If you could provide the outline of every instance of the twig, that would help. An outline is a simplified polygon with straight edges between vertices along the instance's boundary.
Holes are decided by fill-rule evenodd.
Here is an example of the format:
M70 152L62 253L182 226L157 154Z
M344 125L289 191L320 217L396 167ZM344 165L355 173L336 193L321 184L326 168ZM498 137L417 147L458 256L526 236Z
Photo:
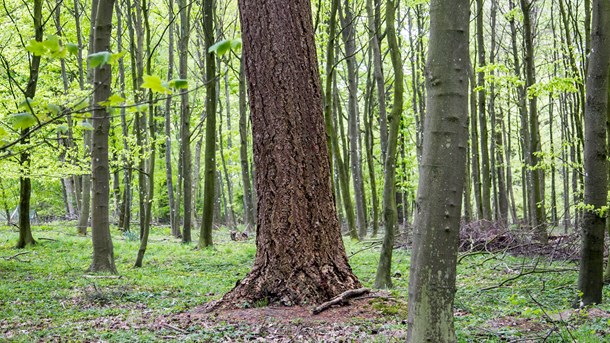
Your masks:
M184 334L188 334L188 331L184 330L169 324L168 324L165 323L161 325L166 328L171 329L180 333Z
M3 257L2 258L8 261L9 260L14 259L18 259L16 260L20 261L17 257L22 255L30 253L30 251L23 251L11 256Z
M547 273L571 272L578 271L575 269L571 269L565 268L567 269L544 269L536 270L536 269L524 272L523 271L518 275L514 277L506 279L499 284L497 285L488 287L481 289L481 291L485 291L494 289L499 288L506 284L507 283L515 280L523 276L530 275L530 274Z
M40 240L44 240L56 242L60 242L58 240L49 238L41 237L37 238Z
M316 307L312 310L312 314L316 315L324 311L334 305L341 304L347 300L361 295L368 294L371 290L367 288L360 288L358 289L354 289L346 291L331 300L326 302Z

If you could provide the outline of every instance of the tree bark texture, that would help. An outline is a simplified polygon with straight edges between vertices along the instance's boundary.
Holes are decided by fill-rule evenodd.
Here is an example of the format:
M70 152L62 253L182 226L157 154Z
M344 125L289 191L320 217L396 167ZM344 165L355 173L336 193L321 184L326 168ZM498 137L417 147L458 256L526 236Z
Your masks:
M224 303L236 303L266 299L269 304L300 305L324 302L349 289L359 288L360 284L349 265L342 242L332 193L320 86L313 32L310 2L306 0L271 0L265 1L239 0L244 57L247 76L253 132L253 143L258 201L257 236L257 251L253 269L236 287L223 298Z
M90 272L107 272L116 273L111 235L109 225L109 177L108 140L110 124L110 118L108 110L99 103L106 101L111 94L111 67L108 63L94 69L94 82L95 86L93 96L94 109L93 113L92 154L92 218L91 222L92 226L93 257ZM112 28L112 17L114 0L99 0L97 14L95 20L95 30L93 48L93 52L109 51Z
M458 249L462 194L464 185L464 173L458 171L464 171L467 151L469 47L469 1L432 0L430 4L430 32L427 75L427 109L424 133L424 144L417 199L414 239L409 282L408 342L457 342L453 321L453 303L456 287L456 261Z
M581 259L578 287L582 294L581 305L599 304L602 300L603 278L603 261L605 224L607 213L602 212L602 208L607 205L608 175L606 136L606 125L608 105L608 87L610 59L610 3L606 0L593 0L593 21L591 43L591 49L586 86L587 91L585 117L584 167L585 175L585 191L584 198L586 208L583 213Z

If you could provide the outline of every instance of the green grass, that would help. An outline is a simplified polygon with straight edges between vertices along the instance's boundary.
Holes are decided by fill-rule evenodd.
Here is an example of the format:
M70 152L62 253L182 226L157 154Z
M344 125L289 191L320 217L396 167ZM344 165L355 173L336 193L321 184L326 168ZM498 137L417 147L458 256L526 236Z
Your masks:
M90 262L91 238L76 236L73 222L34 227L34 235L40 244L22 251L13 248L18 238L14 228L0 227L0 341L15 341L19 342L63 340L144 341L162 340L164 332L156 332L141 323L150 323L160 316L187 311L212 300L218 299L249 271L255 254L253 239L247 242L231 242L227 230L215 231L216 246L212 249L197 250L195 244L183 244L170 237L168 228L154 227L142 269L133 267L139 243L132 237L113 230L116 261L121 278L85 278L85 272ZM460 342L496 342L520 338L547 339L547 342L591 342L610 341L610 321L610 306L605 304L590 312L582 311L567 318L565 314L578 294L576 288L577 264L569 262L555 262L497 254L474 254L463 258L458 267L458 289L455 300L456 328ZM372 306L393 318L383 325L406 330L404 322L408 283L409 259L408 251L396 250L394 256L394 287L390 292L402 301L388 304L376 303ZM358 243L345 239L346 249L353 269L365 286L372 287L378 260L378 248L367 249L369 243ZM209 329L194 323L179 340L186 341L243 340L251 334L246 326L227 325ZM499 285L504 280L518 276L521 269L530 270L535 265L537 269L565 270L561 272L537 273L521 276L499 288L483 289ZM376 323L349 321L350 325L359 325L367 329ZM369 341L387 341L381 336L371 336ZM610 299L610 290L605 286L603 298ZM28 252L11 259L6 259L21 252Z

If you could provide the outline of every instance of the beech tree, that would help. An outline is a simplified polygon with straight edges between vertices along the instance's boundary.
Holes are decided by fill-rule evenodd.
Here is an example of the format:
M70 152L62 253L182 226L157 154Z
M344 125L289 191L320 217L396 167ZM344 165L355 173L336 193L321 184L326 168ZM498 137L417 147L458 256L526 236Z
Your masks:
M322 107L321 91L314 40L310 0L285 1L281 0L264 1L240 0L239 5L242 28L243 50L250 102L253 136L253 144L258 202L256 243L257 251L253 268L222 300L220 304L251 302L263 299L271 304L300 305L324 301L346 290L359 287L360 283L349 266L342 242L330 181L330 169Z
M430 4L430 32L426 78L427 98L423 153L421 161L409 285L408 320L408 342L457 342L453 322L453 303L456 287L456 268L464 176L467 148L469 49L469 0L432 0Z
M610 3L606 0L594 0L592 10L593 21L591 31L591 52L589 61L586 88L584 157L585 166L585 192L584 196L585 206L583 217L583 227L580 270L578 281L578 288L582 293L580 305L588 305L602 302L604 240L607 205L608 175L606 137L606 125L608 106L608 87L610 59Z
M92 229L93 257L90 271L97 272L107 272L116 273L113 248L109 225L109 177L108 140L110 125L110 116L104 103L108 101L111 94L111 66L106 63L94 69L94 86L93 100L94 108L92 117L93 121L92 149L91 153L92 167ZM95 22L95 30L93 48L94 53L108 52L110 47L110 41L112 30L112 17L114 0L99 0Z

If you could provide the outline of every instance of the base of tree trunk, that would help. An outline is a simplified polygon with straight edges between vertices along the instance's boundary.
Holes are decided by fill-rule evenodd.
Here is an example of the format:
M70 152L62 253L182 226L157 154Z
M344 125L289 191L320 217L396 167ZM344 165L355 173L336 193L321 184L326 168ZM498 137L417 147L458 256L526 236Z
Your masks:
M243 307L266 306L270 305L281 306L303 306L319 304L327 301L347 291L360 288L361 284L349 268L346 270L328 265L320 268L311 263L309 267L301 267L295 266L293 274L281 279L275 270L254 267L252 271L221 299L207 305L206 311Z

